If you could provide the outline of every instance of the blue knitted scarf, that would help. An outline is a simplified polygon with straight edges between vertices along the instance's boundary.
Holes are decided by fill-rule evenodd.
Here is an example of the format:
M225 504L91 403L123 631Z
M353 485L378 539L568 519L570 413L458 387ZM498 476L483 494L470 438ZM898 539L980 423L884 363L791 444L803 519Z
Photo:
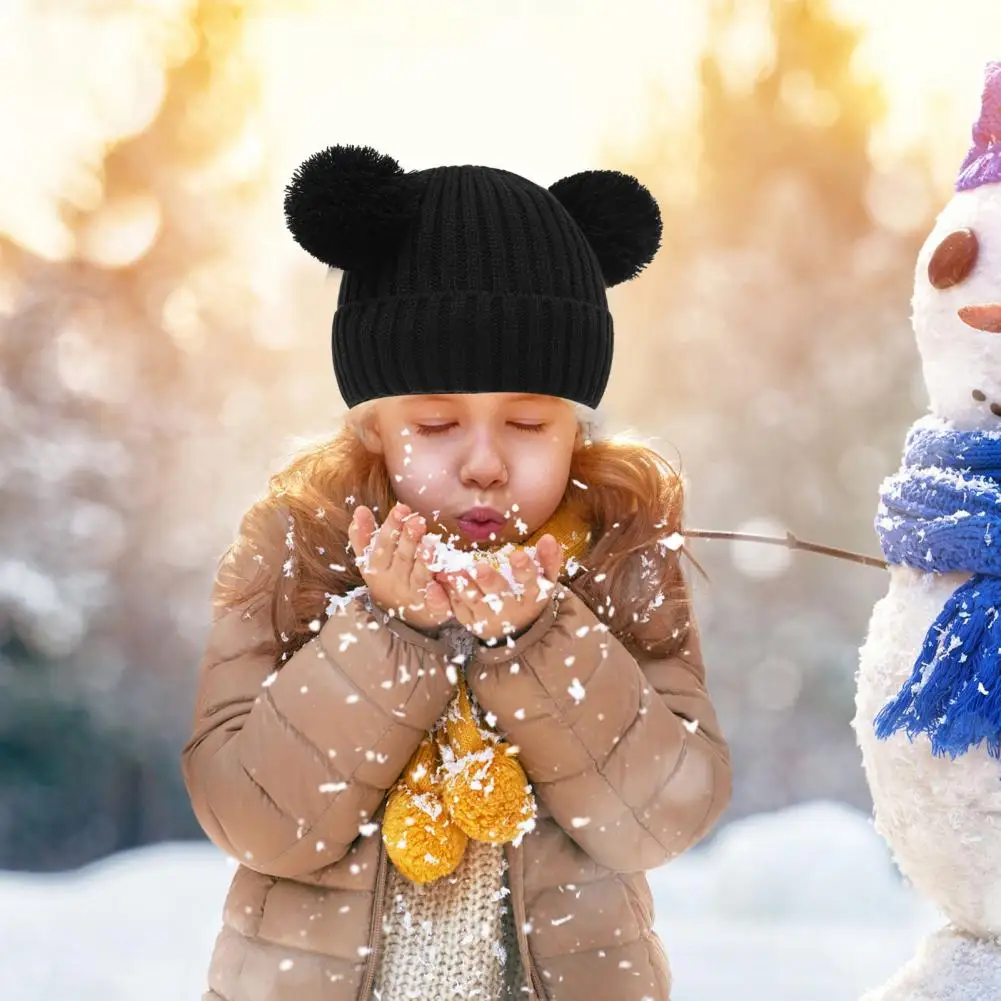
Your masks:
M876 525L883 551L890 564L904 565L935 573L966 571L974 575L954 592L929 630L908 681L876 717L876 734L881 740L902 729L912 738L927 733L934 754L957 757L984 741L991 757L1001 757L1001 432L959 432L928 416L913 425L907 436L901 469L883 483Z

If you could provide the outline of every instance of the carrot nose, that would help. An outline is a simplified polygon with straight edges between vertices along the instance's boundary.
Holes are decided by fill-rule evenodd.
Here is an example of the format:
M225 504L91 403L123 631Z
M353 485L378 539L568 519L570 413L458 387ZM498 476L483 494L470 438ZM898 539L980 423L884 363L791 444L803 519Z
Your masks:
M1001 302L994 303L963 306L958 311L958 315L966 324L977 329L990 332L1001 333Z

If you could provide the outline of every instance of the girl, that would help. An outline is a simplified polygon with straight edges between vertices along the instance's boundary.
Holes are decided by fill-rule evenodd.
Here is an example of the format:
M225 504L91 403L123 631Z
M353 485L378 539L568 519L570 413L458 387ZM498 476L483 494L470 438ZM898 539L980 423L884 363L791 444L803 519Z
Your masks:
M367 148L333 147L306 160L286 191L286 218L297 241L322 262L345 271L333 325L333 362L350 417L337 437L273 477L269 495L250 510L220 567L191 740L183 752L184 773L196 814L211 839L239 862L209 972L211 1001L380 1001L523 998L581 1001L668 1000L671 982L644 874L691 847L713 826L731 793L728 751L706 692L698 639L679 562L682 484L667 463L646 447L592 438L592 418L609 376L613 335L604 289L634 276L653 258L662 234L657 203L634 178L607 170L577 174L545 189L506 171L465 165L404 174L394 161Z

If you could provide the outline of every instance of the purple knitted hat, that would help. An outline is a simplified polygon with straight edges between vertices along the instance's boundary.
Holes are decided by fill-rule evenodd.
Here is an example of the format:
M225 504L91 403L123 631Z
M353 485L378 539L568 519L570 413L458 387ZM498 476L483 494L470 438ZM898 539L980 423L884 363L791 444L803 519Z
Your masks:
M973 128L973 143L961 167L955 187L957 191L968 190L985 184L1001 182L1001 62L994 61L987 64L980 116Z

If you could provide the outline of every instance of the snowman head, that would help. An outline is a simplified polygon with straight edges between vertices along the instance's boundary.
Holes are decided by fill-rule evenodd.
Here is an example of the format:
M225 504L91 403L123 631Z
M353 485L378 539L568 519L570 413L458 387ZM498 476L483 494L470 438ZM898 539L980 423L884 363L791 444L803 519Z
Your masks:
M939 216L917 259L913 300L913 322L933 414L964 430L980 428L1001 431L1001 61L988 64L981 113L973 131L973 144L963 164L956 185L957 192Z

